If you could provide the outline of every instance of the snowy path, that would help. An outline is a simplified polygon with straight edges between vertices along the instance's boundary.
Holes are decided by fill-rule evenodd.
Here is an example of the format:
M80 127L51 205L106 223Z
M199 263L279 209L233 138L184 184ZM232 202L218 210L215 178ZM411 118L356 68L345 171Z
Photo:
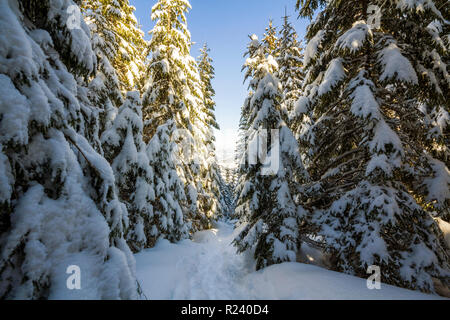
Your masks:
M216 229L200 232L195 235L194 241L186 240L176 244L172 244L167 241L160 241L155 248L149 249L135 255L137 266L137 276L144 292L148 299L217 299L225 300L242 299L439 299L440 297L383 285L381 290L368 290L366 286L366 280L330 271L310 265L297 263L286 263L269 267L255 273L253 259L247 255L238 255L235 250L230 244L236 233L230 224L220 222Z

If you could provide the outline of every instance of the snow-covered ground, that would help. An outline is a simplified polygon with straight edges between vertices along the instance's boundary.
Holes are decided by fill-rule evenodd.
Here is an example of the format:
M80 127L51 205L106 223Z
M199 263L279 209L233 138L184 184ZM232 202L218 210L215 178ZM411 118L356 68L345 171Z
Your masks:
M235 150L238 139L238 131L230 128L226 128L221 130L214 130L214 134L216 139L215 144L216 152L216 156L218 164L223 167L226 168L234 169L236 165L235 160Z
M186 240L176 244L172 244L165 240L159 242L154 248L145 250L135 255L137 266L137 275L147 299L219 299L223 300L238 299L397 299L440 299L440 296L430 295L382 284L380 290L368 290L366 284L367 280L320 268L312 265L297 263L285 263L268 267L255 273L253 258L249 255L238 255L230 243L238 231L233 229L231 224L219 222L215 229L196 233L194 241Z

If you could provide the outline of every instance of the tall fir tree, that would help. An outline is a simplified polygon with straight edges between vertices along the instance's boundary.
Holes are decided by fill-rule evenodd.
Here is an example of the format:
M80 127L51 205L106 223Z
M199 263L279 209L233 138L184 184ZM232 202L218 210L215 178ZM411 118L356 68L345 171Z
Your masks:
M118 38L114 28L116 21L116 17L106 4L100 0L84 0L82 7L86 22L90 28L94 52L96 53L98 63L95 78L91 80L90 85L91 90L90 94L92 102L97 105L106 105L108 98L114 106L119 107L123 104L123 98L120 89L120 85L117 72L112 64L118 53Z
M262 47L256 34L249 36L250 41L247 47L247 51L244 53L244 57L248 57L248 59L255 59L260 53L273 55L271 56L276 57L276 50L278 42L276 27L273 26L273 21L269 20L269 25L266 29L264 34L263 41L266 45ZM249 120L250 106L254 91L253 90L252 86L249 86L249 91L247 96L241 109L241 112L239 124L239 130L238 141L235 152L236 161L238 165L246 157L247 129L248 131L250 123ZM246 72L244 79L244 83L247 81L251 74L252 73ZM247 67L245 64L240 71L244 71Z
M295 261L296 257L298 238L298 222L299 212L293 198L298 183L300 179L297 168L303 168L298 150L297 143L292 133L281 117L280 106L282 96L280 81L273 75L278 71L278 66L273 56L267 53L270 48L270 42L259 43L256 36L252 36L249 48L249 57L246 61L246 78L251 78L249 85L252 89L251 98L248 103L247 134L246 154L248 161L242 160L240 166L241 179L237 189L238 197L236 211L241 223L245 225L243 230L234 241L239 253L253 248L257 270L276 263L288 261ZM256 160L257 154L260 162L251 160ZM265 136L262 130L267 130ZM270 158L271 162L266 161Z
M0 297L22 299L71 298L114 299L128 299L136 297L134 259L123 237L128 222L126 208L117 198L113 172L107 161L93 149L86 138L97 132L99 128L91 128L92 118L98 115L96 108L88 102L86 81L97 67L88 28L80 16L78 6L72 1L44 0L0 1L0 25L3 31L0 37L0 89L2 97L0 104L0 157L1 183L0 192L2 209L0 213ZM69 265L79 266L83 271L83 279L89 281L91 289L84 287L80 290L60 290L66 287L66 277L62 277Z
M370 12L369 1L298 1L301 16L311 16L320 5L323 9L308 29L305 59L306 73L304 95L299 100L296 109L300 120L300 140L306 151L306 163L312 179L301 191L303 206L313 213L309 227L323 237L333 258L333 269L365 277L368 265L381 266L383 282L399 286L433 292L433 277L449 284L449 256L444 247L442 234L426 207L423 197L443 204L449 195L440 188L448 188L448 168L428 151L428 130L420 104L427 103L438 107L446 104L443 92L448 91L448 72L439 66L449 57L438 53L443 52L438 41L434 41L429 29L431 23L445 25L437 1L401 1L371 1L381 12L380 16ZM434 205L433 209L442 215L443 210ZM441 168L436 175L436 167Z
M189 111L191 101L186 99L186 92L190 92L187 83L187 59L191 47L189 32L187 28L185 13L190 7L189 2L182 0L176 1L162 0L156 3L152 9L152 20L157 22L150 32L151 38L148 49L151 55L146 75L147 80L144 89L143 101L144 133L146 141L150 140L159 125L165 124L169 119L173 119L178 129L192 130Z
M235 168L221 166L221 174L223 186L221 189L224 205L225 211L224 216L229 219L234 219L235 205L235 200L236 196L234 191L236 187L236 172Z
M105 14L112 16L114 31L116 35L116 41L118 48L115 58L112 62L113 67L117 71L120 83L120 87L123 92L135 90L142 90L143 84L142 74L145 72L147 51L147 43L144 39L144 34L134 14L135 7L130 4L129 0L101 0L106 10Z
M201 54L197 60L197 62L202 88L204 112L207 116L206 121L210 130L213 128L219 130L220 128L215 116L215 108L216 104L214 100L215 91L212 85L212 81L215 76L215 71L213 65L213 61L209 54L210 50L205 42L205 44L200 50Z
M106 159L111 163L116 179L116 184L119 191L119 198L127 205L130 221L127 236L127 241L131 249L135 252L141 251L144 248L148 247L146 234L145 230L151 230L153 210L151 203L155 201L155 194L153 181L154 177L153 172L142 135L143 129L141 103L139 92L138 91L128 92L126 100L119 110L110 128L101 136Z
M273 24L273 20L269 20L269 25L265 30L265 32L262 41L266 44L265 49L266 51L274 57L277 58L277 48L279 44L279 39L277 36L277 29Z
M176 1L160 0L152 8L152 20L156 21L154 28L150 32L152 38L149 43L149 51L151 55L146 75L147 80L144 87L143 104L144 128L144 138L147 142L153 137L159 126L164 125L170 120L174 123L166 128L174 130L168 133L171 140L177 142L178 148L172 148L173 151L178 153L173 155L181 160L177 171L183 182L189 207L184 213L188 219L193 219L197 212L197 192L194 180L193 170L197 170L198 166L191 166L194 149L193 126L191 120L191 112L194 100L187 82L190 59L189 53L191 44L185 16L186 11L191 8L189 2L182 0Z

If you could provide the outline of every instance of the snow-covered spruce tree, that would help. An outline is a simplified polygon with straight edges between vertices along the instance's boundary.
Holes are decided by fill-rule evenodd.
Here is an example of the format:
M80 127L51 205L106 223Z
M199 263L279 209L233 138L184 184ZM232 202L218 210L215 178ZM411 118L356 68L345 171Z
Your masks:
M229 210L224 207L226 205L223 195L225 184L221 175L220 168L217 163L215 143L214 129L220 129L215 117L215 101L213 100L215 93L212 83L215 75L213 65L213 61L209 54L210 49L205 44L201 50L201 54L197 61L198 68L201 82L201 87L203 99L202 109L203 117L203 122L202 126L206 128L206 134L204 143L206 147L206 160L207 168L204 168L204 173L201 178L203 187L207 194L204 210L206 215L213 217L223 215L223 211Z
M126 239L131 249L135 252L140 251L147 246L147 241L145 230L150 230L152 221L153 209L151 202L155 202L155 195L153 181L153 171L148 158L146 147L142 137L143 128L141 102L139 92L138 91L128 92L126 101L120 108L116 117L112 125L102 136L102 142L106 159L111 163L116 179L116 184L119 191L119 197L127 206L130 221Z
M319 4L325 7L308 29L305 59L306 72L304 94L298 101L296 110L301 117L300 140L306 151L306 165L313 182L305 186L302 192L304 207L314 213L310 226L322 236L333 258L334 269L366 278L367 266L378 265L382 271L382 281L393 285L433 292L432 276L449 283L449 257L442 245L442 235L432 217L421 205L420 195L422 186L431 192L427 179L433 180L433 163L440 163L427 150L427 129L419 104L424 101L444 104L445 97L437 89L448 92L448 83L445 79L437 49L433 53L420 43L430 44L432 36L426 27L435 20L442 21L442 17L433 1L422 2L410 1L371 1L381 8L381 27L369 26L368 1L301 1L300 15L310 17ZM446 179L449 169L445 168L437 179ZM426 69L429 75L422 73Z
M249 249L254 250L257 270L276 263L287 261L295 261L298 241L297 212L297 207L292 198L300 178L297 174L302 166L297 144L293 134L282 119L280 111L280 104L282 96L280 82L274 75L278 67L274 58L269 53L265 43L259 44L257 38L253 35L250 46L252 53L245 63L246 73L246 78L251 78L249 85L254 92L249 103L249 110L246 153L250 158L255 156L256 150L260 157L259 161L242 161L240 170L242 175L238 188L237 215L245 226L243 230L233 242L240 253ZM272 158L271 168L267 168L267 158ZM265 138L262 129L269 130ZM277 134L270 134L273 129L277 130Z
M134 273L134 260L122 234L127 222L126 206L119 202L115 193L113 172L107 161L91 147L85 137L90 116L95 115L95 108L88 104L87 89L83 80L95 70L95 55L92 51L88 27L77 14L78 8L73 1L23 1L0 1L0 89L2 98L0 102L0 201L2 208L0 215L0 298L34 299L51 298L129 299L136 297L136 285ZM72 265L80 266L84 284L80 290L67 290L67 268Z
M159 126L156 132L148 144L147 151L151 166L154 170L155 198L153 202L153 211L151 228L146 228L145 232L149 246L153 246L157 239L161 236L173 242L178 241L189 236L189 232L191 228L190 222L184 220L184 213L187 209L187 203L184 191L184 185L178 174L176 169L179 164L176 155L177 146L171 137L176 128L173 120L169 120L164 124Z
M413 6L408 6L404 3L399 3L401 9L409 11L410 18L414 23L414 35L409 36L401 35L406 47L414 53L413 65L417 73L419 82L416 106L420 111L427 133L422 145L434 159L429 159L433 172L431 177L427 174L420 177L420 183L414 185L415 192L420 204L429 211L434 211L440 217L450 223L450 106L447 93L450 86L450 75L447 68L450 62L449 48L450 44L450 26L448 22L449 14L447 1L434 1L427 4L426 9L422 10L418 2ZM403 22L402 30L409 28L406 24L408 20ZM411 11L418 9L416 13Z
M288 118L288 116L294 109L295 104L300 96L304 78L303 67L303 56L301 42L297 40L298 36L288 17L287 15L283 17L284 21L283 25L279 33L279 39L278 44L275 50L276 54L276 60L279 66L277 76L282 85L283 91L282 109ZM289 124L292 130L296 131L296 124L299 122L292 118Z
M190 56L191 39L186 23L185 12L191 7L187 0L159 0L152 9L152 19L157 21L151 33L152 37L149 44L149 50L152 54L147 73L147 81L144 88L143 104L144 120L144 138L148 141L153 135L157 127L172 119L176 125L169 127L175 129L170 135L172 140L177 142L177 156L180 160L180 166L176 169L185 186L185 192L189 206L185 213L186 219L192 222L193 231L208 227L213 216L208 208L201 205L208 196L202 184L201 177L207 167L207 161L208 155L206 145L208 133L208 128L205 124L208 116L203 112L203 99L201 87L201 81L195 60Z
M188 135L188 139L184 136L181 142L183 148L184 158L183 162L186 169L184 171L189 173L186 177L191 177L190 185L195 187L195 197L197 201L196 213L193 217L195 231L196 230L208 229L212 227L212 222L222 211L219 200L218 187L215 183L218 179L216 175L217 171L214 167L216 163L214 145L214 133L211 124L215 122L215 118L210 106L212 99L206 101L203 96L204 88L204 84L196 61L189 55L186 60L186 75L187 83L190 93L187 98L190 102L190 117L192 125L192 138ZM189 144L193 145L187 151L186 148Z

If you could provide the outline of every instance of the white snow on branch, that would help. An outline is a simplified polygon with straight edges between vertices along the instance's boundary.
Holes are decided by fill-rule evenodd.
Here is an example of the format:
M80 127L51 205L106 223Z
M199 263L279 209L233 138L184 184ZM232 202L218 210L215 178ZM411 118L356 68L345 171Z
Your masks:
M320 30L308 43L305 51L304 58L304 62L305 66L309 64L316 56L319 48L324 36L325 32L324 30Z
M357 87L350 96L353 100L351 107L351 111L354 115L365 118L371 117L372 118L379 119L380 117L379 106L372 93L371 88L366 84Z
M437 201L439 206L443 206L446 200L450 198L450 172L446 165L442 162L438 160L430 158L432 168L434 172L434 176L425 179L424 182L428 192L426 199L428 201Z
M28 144L28 122L30 114L30 107L26 99L15 87L10 78L0 73L0 113L2 117L0 121L0 143L7 143L11 141L20 144Z
M321 83L318 90L318 95L321 96L327 93L341 81L345 75L345 70L342 63L342 58L334 58L329 64L327 70Z
M397 153L398 155L403 154L403 149L401 141L397 134L394 132L384 120L380 120L377 124L375 130L375 134L373 139L370 143L370 148L372 152L382 152L384 153L388 151L387 146L392 146L394 153Z

